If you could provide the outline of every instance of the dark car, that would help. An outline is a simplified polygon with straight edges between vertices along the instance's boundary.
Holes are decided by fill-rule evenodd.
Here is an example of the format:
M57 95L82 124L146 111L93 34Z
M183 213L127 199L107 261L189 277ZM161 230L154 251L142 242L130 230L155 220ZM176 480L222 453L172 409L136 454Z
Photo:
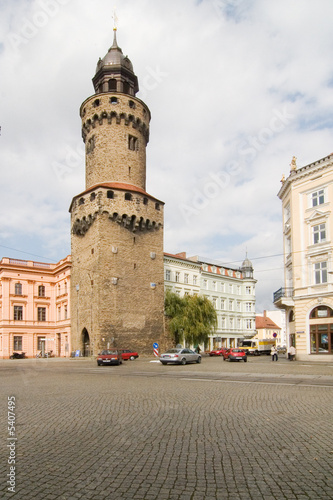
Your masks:
M122 356L119 350L103 350L102 352L98 354L97 358L97 362L98 366L105 365L118 365L122 364Z
M209 352L209 356L223 356L223 355L228 349L229 348L222 347L217 349L216 349Z
M160 355L160 362L164 365L171 363L180 364L184 365L188 363L194 363L192 362L201 363L201 355L188 348L173 348Z
M238 348L231 348L226 351L223 355L223 359L225 360L234 361L242 361L247 362L247 354L245 350Z
M127 349L122 349L121 351L120 349L122 359L125 360L134 360L139 357L138 353L135 351Z

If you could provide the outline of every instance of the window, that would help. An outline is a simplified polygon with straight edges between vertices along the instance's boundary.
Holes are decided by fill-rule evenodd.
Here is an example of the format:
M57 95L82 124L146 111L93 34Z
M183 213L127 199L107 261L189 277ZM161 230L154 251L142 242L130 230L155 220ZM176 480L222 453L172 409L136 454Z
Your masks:
M42 351L44 348L45 350L45 337L37 337L37 350Z
M208 288L208 284L206 279L204 280L203 281L203 288L206 289Z
M83 197L79 199L79 205L83 205L85 201Z
M67 305L65 305L64 308L64 319L67 319L68 317L68 312Z
M310 319L319 318L329 317L333 317L333 310L330 308L326 306L318 306L312 310L310 314Z
M45 297L45 287L44 285L40 285L38 288L38 296L41 297Z
M61 308L59 305L58 310L58 321L62 320L61 319Z
M233 292L233 285L231 284L229 284L229 293L232 294Z
M138 138L135 137L131 135L129 135L128 138L128 149L132 150L133 151L137 151L138 149Z
M213 281L212 284L212 290L216 291L217 289L217 285L216 281Z
M225 290L225 284L223 283L221 283L221 287L220 288L223 293Z
M130 108L135 109L136 106L135 105L134 101L130 100L128 103Z
M117 80L115 79L109 79L108 82L108 91L116 91L117 89ZM117 102L117 98L113 97L109 100L112 102L113 102L112 99L116 99L116 103Z
M324 188L313 193L312 194L311 201L312 199L312 207L314 207L322 204L325 203L325 197Z
M233 300L229 300L229 310L232 311L233 311L234 305Z
M221 328L224 329L226 328L226 319L227 318L223 317L221 319Z
M111 97L110 99L110 103L113 104L118 104L118 99L115 97Z
M248 330L252 329L253 320L251 319L246 319L246 329Z
M250 302L246 302L245 304L245 308L246 312L252 312L252 303Z
M326 224L324 223L319 225L313 226L313 243L315 244L320 243L326 241Z
M240 301L237 301L237 305L236 303L237 307L237 311L241 311L241 305Z
M169 281L171 280L171 272L170 270L166 270L166 280Z
M22 295L22 284L20 283L15 283L15 295Z
M214 297L212 300L213 306L216 310L217 308L217 298Z
M144 197L143 199L143 203L144 205L148 205L148 198Z
M93 103L94 108L95 107L98 107L100 104L100 99L96 99Z
M20 321L23 320L23 306L14 306L14 320Z
M125 193L125 200L130 201L132 200L132 196L131 193Z
M193 277L193 285L197 285L197 277L195 274Z
M220 304L221 310L225 310L225 300L223 299L221 299Z
M312 354L325 354L333 352L333 324L318 324L310 326L310 348Z
M185 273L184 276L184 283L187 284L189 283L189 274Z
M327 283L327 262L322 262L314 264L315 280L315 284Z
M93 193L91 193L90 197L90 201L94 201L96 197L96 195L93 191Z
M37 310L37 320L40 321L46 321L46 308L44 307L38 307Z
M159 203L155 203L155 208L156 210L160 210L160 204Z
M290 218L290 203L288 203L284 208L284 222L287 222Z
M108 190L107 193L107 198L109 199L113 199L114 197L114 192L110 190Z
M246 286L246 291L245 289L246 293L247 294L251 294L252 293L251 286Z
M175 276L175 280L176 282L180 282L180 272L176 272Z
M232 318L229 319L230 329L234 329L234 318L230 317Z
M13 341L13 350L16 351L22 351L22 336L14 336Z

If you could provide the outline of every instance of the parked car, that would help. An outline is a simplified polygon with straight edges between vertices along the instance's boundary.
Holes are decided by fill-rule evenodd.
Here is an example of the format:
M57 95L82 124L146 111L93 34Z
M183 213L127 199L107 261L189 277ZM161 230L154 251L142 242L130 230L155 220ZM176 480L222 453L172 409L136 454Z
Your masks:
M134 360L139 357L138 353L132 350L125 349L121 349L123 350L120 350L122 359L125 360Z
M98 354L97 358L97 362L98 366L105 365L118 365L122 364L122 356L119 350L103 350L102 352Z
M224 352L225 352L229 349L228 348L222 347L217 349L216 349L209 352L209 356L223 356Z
M160 355L160 361L164 366L168 363L172 363L186 365L184 364L196 362L197 363L201 363L201 355L188 348L172 348Z
M247 362L247 354L243 349L237 348L231 348L226 351L223 355L224 362L225 360L234 361L242 361Z

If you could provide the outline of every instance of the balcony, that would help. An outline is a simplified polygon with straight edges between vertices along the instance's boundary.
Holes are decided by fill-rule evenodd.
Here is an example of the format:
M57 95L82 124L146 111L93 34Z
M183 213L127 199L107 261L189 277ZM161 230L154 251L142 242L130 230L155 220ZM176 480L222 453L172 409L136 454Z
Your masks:
M276 307L281 308L292 307L294 304L293 295L294 297L294 292L293 288L280 288L280 289L273 293L273 302Z

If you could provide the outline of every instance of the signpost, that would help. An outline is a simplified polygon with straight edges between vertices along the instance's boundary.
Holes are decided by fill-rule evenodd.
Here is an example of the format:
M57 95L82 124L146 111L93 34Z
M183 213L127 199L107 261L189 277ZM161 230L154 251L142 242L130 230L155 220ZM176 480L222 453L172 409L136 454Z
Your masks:
M158 343L153 343L153 349L154 355L155 357L159 357L159 347Z

